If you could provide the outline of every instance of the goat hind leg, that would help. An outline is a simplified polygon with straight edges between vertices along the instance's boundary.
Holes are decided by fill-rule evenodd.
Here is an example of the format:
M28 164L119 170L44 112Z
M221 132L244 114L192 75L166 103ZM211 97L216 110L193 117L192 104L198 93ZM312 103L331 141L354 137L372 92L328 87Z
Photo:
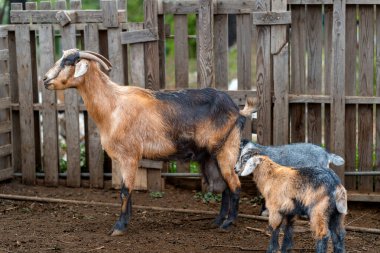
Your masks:
M135 176L137 168L137 162L131 161L127 167L125 163L121 166L122 172L122 187L120 191L121 208L121 212L119 218L115 224L110 232L110 236L116 236L123 235L125 232L129 223L130 218L132 213L132 196L131 198L134 182Z
M223 192L222 195L221 206L220 211L218 215L215 219L212 224L212 227L220 227L223 223L226 218L227 214L229 213L230 203L230 191L227 187Z

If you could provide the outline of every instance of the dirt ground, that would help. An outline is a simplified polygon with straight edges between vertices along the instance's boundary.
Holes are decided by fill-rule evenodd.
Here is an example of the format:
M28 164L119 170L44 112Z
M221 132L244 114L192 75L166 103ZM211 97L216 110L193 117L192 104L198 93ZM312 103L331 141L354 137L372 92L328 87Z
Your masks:
M119 237L109 237L107 233L119 216L119 208L115 206L102 206L67 204L45 203L26 201L17 201L0 199L0 253L9 252L182 252L261 252L266 249L269 239L266 233L267 223L263 221L239 217L237 224L228 232L222 232L209 227L215 215L208 214L182 213L167 211L157 211L134 208L132 218L126 235ZM16 181L0 183L0 193L29 196L34 196L78 200L118 203L118 191L82 188L78 189L61 187L55 188L50 188L39 186L25 186ZM147 192L134 192L133 197L133 204L147 206L201 210L218 211L220 203L205 203L200 199L195 198L196 192L167 185L162 198L158 198ZM380 229L380 205L370 204L349 203L349 213L346 220L347 225ZM346 252L380 252L380 235L347 231L346 242ZM294 252L314 252L314 242L307 226L296 225ZM252 203L252 196L243 193L240 206L240 213L249 214L257 214L259 209L257 205Z

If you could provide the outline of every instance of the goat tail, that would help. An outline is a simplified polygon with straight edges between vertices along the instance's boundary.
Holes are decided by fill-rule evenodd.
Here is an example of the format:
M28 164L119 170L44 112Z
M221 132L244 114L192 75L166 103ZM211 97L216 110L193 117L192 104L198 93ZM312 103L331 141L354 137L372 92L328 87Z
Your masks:
M244 108L241 111L240 109L240 114L244 116L245 117L251 116L252 113L257 111L258 109L258 98L248 97L245 104Z
M336 207L339 213L346 214L347 212L347 192L343 185L341 184L339 184L336 188L335 195Z
M344 160L342 157L335 154L331 154L333 153L329 154L329 163L333 163L334 165L339 166L343 165L345 161Z

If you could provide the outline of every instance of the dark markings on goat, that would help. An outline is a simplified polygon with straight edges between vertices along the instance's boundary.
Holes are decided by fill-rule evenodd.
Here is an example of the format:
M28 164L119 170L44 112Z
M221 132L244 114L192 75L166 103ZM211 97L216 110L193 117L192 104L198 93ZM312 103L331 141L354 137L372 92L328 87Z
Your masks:
M209 120L213 125L217 129L224 126L230 119L227 115L235 115L239 113L239 108L226 93L210 88L203 89L189 89L172 92L157 92L153 93L157 99L167 103L175 109L175 116L169 111L163 111L163 113L169 122L176 126L180 127L179 129L186 128L201 121ZM166 110L165 106L162 110ZM188 109L192 107L192 111Z

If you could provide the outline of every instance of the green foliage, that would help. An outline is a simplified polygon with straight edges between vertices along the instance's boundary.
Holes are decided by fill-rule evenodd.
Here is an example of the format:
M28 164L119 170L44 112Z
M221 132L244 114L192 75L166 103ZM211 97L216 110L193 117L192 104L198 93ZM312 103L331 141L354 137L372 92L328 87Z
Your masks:
M157 191L155 192L151 192L150 191L149 196L156 199L158 198L162 198L164 196L164 192L161 192Z
M81 143L80 146L80 164L81 172L88 172L88 170L86 162L86 154L85 147L84 143ZM61 157L59 160L59 172L61 173L65 173L67 170L67 158L65 157ZM60 149L65 153L67 153L67 147L66 143L60 143Z
M191 161L189 165L189 169L190 173L200 173L200 167L199 163L195 161ZM168 170L169 173L176 173L177 171L177 165L176 161L169 161Z
M204 203L220 203L222 198L222 195L220 194L215 194L211 192L204 193L200 192L197 192L194 197L195 199L200 200Z

